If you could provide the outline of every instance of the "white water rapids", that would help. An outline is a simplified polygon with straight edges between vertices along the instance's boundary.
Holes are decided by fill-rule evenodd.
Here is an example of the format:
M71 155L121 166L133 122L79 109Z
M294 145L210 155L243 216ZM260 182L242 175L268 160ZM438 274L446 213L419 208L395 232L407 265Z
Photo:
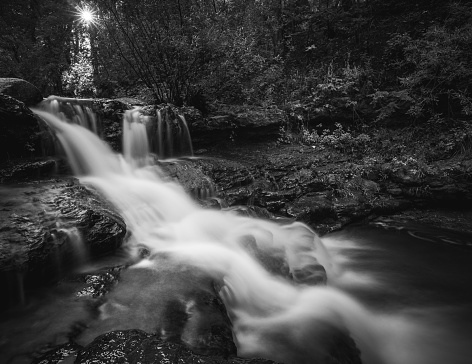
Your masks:
M445 340L447 333L410 312L382 313L370 311L342 290L347 287L363 285L376 290L375 278L364 277L342 269L318 236L308 227L300 223L281 225L268 221L239 216L230 212L202 209L186 194L181 186L165 178L158 167L130 162L132 156L143 158L143 149L133 149L128 145L126 158L116 154L93 133L78 125L69 124L49 112L35 110L55 131L66 153L72 168L82 183L88 184L99 190L119 210L133 236L128 243L130 247L145 246L151 253L150 257L140 261L135 268L154 269L157 263L152 257L165 252L177 262L197 267L222 284L220 293L232 322L238 355L246 357L263 357L288 364L322 363L326 354L322 344L327 324L351 335L360 349L363 364L470 364L470 358L463 355L459 344L449 338ZM258 250L268 255L283 259L291 272L304 269L319 262L327 270L328 286L312 286L300 284L271 274L245 250L244 242L249 236L257 245ZM143 134L142 128L134 126L138 133Z

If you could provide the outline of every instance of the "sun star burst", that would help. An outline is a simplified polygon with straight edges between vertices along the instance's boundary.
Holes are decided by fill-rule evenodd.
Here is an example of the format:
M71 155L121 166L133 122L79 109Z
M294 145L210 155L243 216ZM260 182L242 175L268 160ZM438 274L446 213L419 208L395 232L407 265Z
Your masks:
M96 25L98 24L98 17L97 13L94 9L87 5L82 5L84 6L77 6L76 10L76 14L78 17L78 21L85 26Z

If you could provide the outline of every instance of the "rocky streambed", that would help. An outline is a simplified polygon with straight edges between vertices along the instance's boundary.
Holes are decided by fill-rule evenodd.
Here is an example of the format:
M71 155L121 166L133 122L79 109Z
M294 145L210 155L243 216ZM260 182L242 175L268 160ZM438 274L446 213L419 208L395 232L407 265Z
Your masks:
M442 161L426 166L396 160L371 162L346 155L317 150L310 146L295 144L287 145L272 141L248 144L229 143L204 149L197 149L197 154L201 159L167 165L168 173L186 184L185 174L181 171L189 168L207 176L202 185L210 184L226 206L247 205L265 210L270 214L307 223L321 234L338 229L350 223L409 210L467 210L471 201L472 160L458 160Z

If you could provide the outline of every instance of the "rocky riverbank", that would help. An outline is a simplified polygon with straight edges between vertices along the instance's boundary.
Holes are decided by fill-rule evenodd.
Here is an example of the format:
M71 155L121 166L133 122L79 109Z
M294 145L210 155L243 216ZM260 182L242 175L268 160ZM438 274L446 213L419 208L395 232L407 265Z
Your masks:
M472 196L471 191L472 161L455 159L423 165L411 160L394 159L389 161L375 161L368 158L355 159L348 155L325 151L321 152L312 147L300 144L282 144L272 141L240 145L232 143L196 151L200 159L182 162L168 168L171 174L185 183L186 178L174 171L191 167L207 177L204 183L211 185L226 206L247 205L265 209L272 214L305 222L322 234L356 221L413 209L468 209Z

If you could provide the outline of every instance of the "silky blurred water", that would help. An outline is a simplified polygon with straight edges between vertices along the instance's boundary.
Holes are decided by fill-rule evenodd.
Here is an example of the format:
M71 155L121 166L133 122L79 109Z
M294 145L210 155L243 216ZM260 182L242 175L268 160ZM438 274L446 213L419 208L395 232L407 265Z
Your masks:
M160 168L127 160L136 155L143 159L143 149L124 158L116 154L93 133L77 125L73 125L48 112L36 111L57 133L74 171L81 182L98 190L119 210L133 236L126 245L130 260L138 262L126 270L123 281L116 286L96 311L87 310L87 300L73 295L73 290L59 290L17 312L14 319L6 318L0 322L0 347L5 354L0 359L17 358L19 363L44 345L61 343L78 321L83 327L76 341L85 345L101 333L117 329L138 328L167 335L170 329L165 320L169 305L176 302L188 308L193 305L187 293L197 289L210 290L211 282L216 282L230 319L239 356L264 357L288 364L324 363L328 349L323 346L327 325L352 336L360 350L364 364L470 364L471 302L472 256L468 246L470 236L428 227L411 227L379 222L375 225L351 227L322 239L306 225L299 223L285 224L237 215L234 211L202 210L180 186L164 177ZM321 263L327 273L328 285L313 286L271 273L250 250L278 262L290 273L310 271ZM199 331L194 325L205 323L205 316L193 312L199 324L183 321L184 329L175 331L191 343ZM150 253L140 261L138 252L144 248ZM143 135L144 129L132 127L128 130ZM188 270L201 279L188 279Z

